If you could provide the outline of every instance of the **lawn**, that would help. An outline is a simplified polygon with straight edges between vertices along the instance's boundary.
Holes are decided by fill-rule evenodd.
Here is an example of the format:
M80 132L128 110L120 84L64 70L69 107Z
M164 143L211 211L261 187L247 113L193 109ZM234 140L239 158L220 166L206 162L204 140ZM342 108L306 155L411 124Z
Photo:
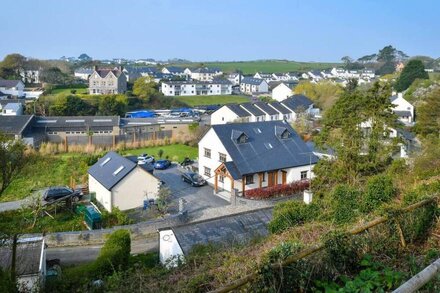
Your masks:
M74 94L88 94L88 90L87 88L79 87L77 88L57 88L52 90L51 93L52 94L56 95L57 94L71 94L73 89L74 90L77 92Z
M210 105L215 105L219 104L221 105L231 103L240 103L249 102L249 98L245 96L235 95L214 95L210 96L181 96L177 97L178 100L189 105L189 106Z
M232 72L237 70L241 70L245 74L254 74L257 72L289 72L314 70L315 69L317 70L328 69L342 64L338 63L314 62L301 62L281 60L262 60L260 61L243 61L221 62L204 62L203 65L211 67L218 67L225 72ZM191 63L189 64L176 64L174 65L184 67L186 66L191 67L195 67L200 65L200 63Z
M0 202L17 200L25 198L35 190L50 186L61 185L69 185L71 177L75 179L77 183L80 183L81 177L86 174L88 167L86 162L87 156L76 154L71 154L67 155L45 155L44 157L41 155L32 155L29 160L17 176L13 180L0 197Z
M159 159L158 152L161 148L164 151L162 157L164 158L168 157L170 160L180 162L186 157L193 159L197 158L198 154L198 148L185 145L181 144L175 144L173 145L150 147L142 148L124 151L122 155L138 155L142 153L146 153L153 156L157 159Z

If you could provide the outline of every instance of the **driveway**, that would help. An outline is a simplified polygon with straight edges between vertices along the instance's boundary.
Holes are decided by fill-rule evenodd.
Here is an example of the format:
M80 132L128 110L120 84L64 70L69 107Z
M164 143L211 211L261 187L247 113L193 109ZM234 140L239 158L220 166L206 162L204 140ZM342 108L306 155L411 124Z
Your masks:
M3 212L7 211L16 210L20 209L22 205L27 201L25 200L17 200L19 201L1 202L0 205L0 213Z
M165 182L166 187L170 188L172 195L172 200L177 204L179 198L183 198L186 202L185 207L189 212L193 212L203 210L203 209L220 207L229 205L229 202L218 197L213 194L213 188L207 185L200 187L194 187L187 183L182 181L181 175L184 169L173 164L171 167L165 170L155 170L153 174Z

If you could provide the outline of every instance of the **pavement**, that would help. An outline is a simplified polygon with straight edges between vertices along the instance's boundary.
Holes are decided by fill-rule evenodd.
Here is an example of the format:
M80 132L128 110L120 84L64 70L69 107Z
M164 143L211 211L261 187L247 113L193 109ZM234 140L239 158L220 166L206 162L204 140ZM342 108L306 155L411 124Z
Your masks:
M25 199L22 200L6 202L0 202L0 213L3 212L7 211L16 210L20 209L21 207L26 201Z

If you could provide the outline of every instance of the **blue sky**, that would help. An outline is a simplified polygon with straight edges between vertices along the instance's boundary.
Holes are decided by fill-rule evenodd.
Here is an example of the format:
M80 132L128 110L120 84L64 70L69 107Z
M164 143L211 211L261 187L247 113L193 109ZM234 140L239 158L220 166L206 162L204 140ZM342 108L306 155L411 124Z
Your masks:
M153 58L158 59L183 58L195 61L227 60L284 59L303 61L339 61L342 56L347 55L357 58L375 52L389 43L410 55L427 55L440 58L440 23L438 16L440 1L436 0L306 0L273 0L269 1L253 0L74 0L2 0L2 18L0 28L0 57L13 52L36 58L58 58L62 56L78 56L84 52L95 58Z

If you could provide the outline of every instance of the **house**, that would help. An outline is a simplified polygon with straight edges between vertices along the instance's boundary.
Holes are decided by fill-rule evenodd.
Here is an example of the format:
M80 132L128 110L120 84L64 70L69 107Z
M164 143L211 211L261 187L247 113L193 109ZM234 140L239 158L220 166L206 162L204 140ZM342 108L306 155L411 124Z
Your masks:
M217 247L222 247L227 248L238 243L245 244L256 238L268 235L268 230L267 226L272 218L272 208L261 209L209 220L196 223L192 223L171 228L167 228L159 229L159 257L162 264L170 268L178 265L179 261L184 262L185 258L194 246L213 244Z
M125 158L114 152L108 152L105 156L101 158L88 170L89 178L89 191L96 193L96 199L107 211L111 212L116 207L122 211L137 208L143 206L144 200L157 199L160 184L160 180L135 163Z
M404 124L407 125L412 125L414 122L414 106L407 101L407 100L403 98L403 94L401 93L396 94L398 95L394 95L390 97L390 100L393 106L392 110L394 114L398 115L398 120Z
M281 83L272 89L272 99L273 99L280 102L292 95L292 88L285 83Z
M226 76L226 79L230 81L231 82L233 86L240 85L241 80L243 76L239 73L231 73Z
M0 106L1 114L1 115L6 116L14 116L23 115L23 104L18 102L19 103L8 103L4 106Z
M46 272L46 254L44 237L40 237L24 238L18 238L16 248L14 253L12 246L12 241L2 241L0 248L0 268L8 273L15 265L15 275L17 280L18 290L20 292L39 292L45 280Z
M79 68L74 71L74 76L79 79L81 79L87 81L92 73L93 73L93 69L91 68Z
M310 179L312 175L311 170L319 158L315 157L301 138L286 121L266 121L262 122L237 123L213 125L199 142L199 174L205 178L210 185L214 186L215 193L220 195L226 199L230 199L230 194L233 190L238 195L243 196L247 190L264 187L269 187L281 184L287 184L296 181Z
M260 110L265 113L265 118L261 121L272 121L281 120L284 118L283 117L280 112L268 105L270 104L262 102L257 102L253 104L253 105Z
M32 144L30 140L32 136L32 128L35 117L32 115L8 116L6 115L0 115L0 131L8 136L12 137L16 139L22 139L26 142Z
M272 73L266 73L258 72L252 77L258 79L262 79L266 81L268 83L272 81L277 81L277 80Z
M243 93L251 95L254 94L263 93L267 93L269 89L268 88L268 84L266 80L258 78L246 77L244 77L241 82L240 85L240 91Z
M184 69L180 67L173 66L170 66L162 68L161 72L165 74L171 74L175 76L182 76L182 77L187 75L186 73L185 75Z
M93 72L89 78L89 94L116 94L125 93L127 89L127 78L123 72L123 68L119 67L112 69L99 69L96 65Z
M24 91L25 86L23 82L20 80L8 80L0 79L0 91L4 94L16 97L23 97L25 96Z
M41 68L36 68L30 69L31 68L20 71L20 75L22 79L23 82L29 84L36 84L40 83L40 76Z
M278 112L280 113L279 116L279 120L285 120L289 122L293 120L294 114L291 110L283 105L279 102L272 102L267 105L274 109Z
M309 115L319 114L319 109L315 109L315 111L312 109L314 109L314 105L312 101L307 97L303 95L294 95L289 98L282 101L281 104L287 108L292 111L293 116L292 117L293 122L297 119L298 115L298 114L303 112Z
M224 124L234 122L249 122L251 117L251 114L236 104L228 104L223 106L211 114L211 125Z
M324 78L320 71L318 70L315 70L311 71L307 72L307 73L310 78L311 79L316 82L317 82L323 79Z
M265 121L266 115L264 112L253 104L251 103L244 103L238 105L251 115L249 122L254 122Z
M184 73L188 74L191 78L192 79L203 81L211 81L215 78L222 75L223 73L219 68L201 67L202 68L192 69L188 69L190 68L185 69Z
M144 76L151 76L157 73L159 73L158 69L156 67L138 66L130 66L132 67L127 67L123 68L123 71L127 79L127 82L133 82L137 79Z
M196 80L186 81L163 81L161 85L161 92L166 96L182 96L205 95L228 95L232 94L232 84L227 80L219 79L215 79L212 81L200 81Z

